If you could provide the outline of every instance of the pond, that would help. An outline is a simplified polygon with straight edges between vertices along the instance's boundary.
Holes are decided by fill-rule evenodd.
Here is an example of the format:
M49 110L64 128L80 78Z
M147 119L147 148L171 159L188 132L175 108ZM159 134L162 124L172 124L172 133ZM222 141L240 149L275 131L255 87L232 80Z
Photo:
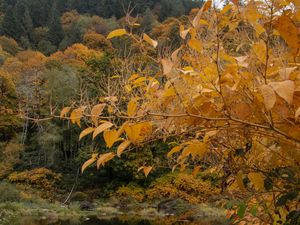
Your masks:
M70 219L66 220L59 220L53 221L46 219L26 218L25 217L21 223L21 225L150 225L154 224L152 223L148 220L141 219L127 220L116 218L106 219L102 219L95 216L91 217L85 218L83 218L80 220L74 220Z
M37 219L32 217L26 217L22 219L21 225L167 225L165 224L172 225L224 225L228 223L223 220L222 222L217 220L212 222L212 221L209 222L204 220L203 222L199 221L192 222L188 220L184 220L176 219L171 217L167 218L150 219L134 218L130 218L126 217L122 218L102 218L95 216L83 218L79 219L81 220L75 219L69 219L63 220L55 219L55 220L47 218L41 218Z

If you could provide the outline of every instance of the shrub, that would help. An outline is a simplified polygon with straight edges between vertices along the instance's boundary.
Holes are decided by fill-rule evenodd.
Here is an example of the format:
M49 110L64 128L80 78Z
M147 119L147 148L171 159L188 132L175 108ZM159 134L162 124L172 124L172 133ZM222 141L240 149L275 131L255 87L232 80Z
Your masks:
M196 203L205 202L207 199L209 197L220 192L220 190L212 185L209 181L205 181L201 179L193 177L194 176L184 173L171 173L163 176L150 184L150 189L146 191L147 199L152 200L163 198L179 198L187 201L191 203Z
M30 170L26 170L22 172L15 172L9 175L8 179L12 182L17 183L21 183L31 185L42 189L49 190L53 189L58 182L60 181L61 175L54 172L46 168L38 168Z
M145 196L145 194L144 189L137 185L132 183L131 183L126 186L119 187L115 194L116 196L117 197L121 199L133 199L137 201L137 202L141 202L144 200Z
M20 191L13 185L9 183L5 182L0 182L0 194L1 192L0 198L0 202L8 202L19 201L21 197L20 195Z

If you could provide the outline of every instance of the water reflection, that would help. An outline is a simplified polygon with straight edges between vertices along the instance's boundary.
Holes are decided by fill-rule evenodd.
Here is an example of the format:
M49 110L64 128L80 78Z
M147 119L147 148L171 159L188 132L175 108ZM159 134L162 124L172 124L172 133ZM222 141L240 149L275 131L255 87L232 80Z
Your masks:
M126 220L122 220L118 218L106 219L101 219L95 216L96 217L85 218L80 220L72 221L72 219L64 220L55 220L57 221L46 219L25 218L22 220L21 225L151 225L150 221L148 220L143 220L143 219L131 221Z

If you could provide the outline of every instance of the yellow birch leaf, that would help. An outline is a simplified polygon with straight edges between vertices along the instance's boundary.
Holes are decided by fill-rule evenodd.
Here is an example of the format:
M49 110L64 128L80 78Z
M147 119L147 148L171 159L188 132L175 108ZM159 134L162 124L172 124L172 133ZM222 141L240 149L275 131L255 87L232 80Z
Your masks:
M209 138L216 135L218 132L217 130L212 130L214 131L210 131L206 132L205 136L203 140L204 143L208 142Z
M253 44L252 48L254 52L258 58L261 62L261 63L265 64L266 62L266 43L265 45L264 41L260 41L260 42Z
M181 146L177 146L175 147L174 147L168 152L167 157L171 157L174 153L179 152L181 150L182 150L183 147Z
M97 162L97 167L99 170L100 166L105 166L105 162L106 163L115 157L115 154L111 152L109 153L101 154L98 159Z
M202 49L202 44L199 40L195 39L194 40L193 38L189 40L188 43L189 47L190 47L200 53L201 53Z
M209 0L204 4L203 8L203 12L204 12L210 9L212 4L212 2L213 1Z
M196 177L199 172L201 168L200 166L196 166L193 170L192 172L192 176L195 177Z
M111 148L113 145L118 139L118 131L116 130L105 130L103 134L104 139L106 144L108 148Z
M98 124L98 115L99 117L102 113L106 105L105 103L103 104L99 104L94 106L91 111L91 119L93 123L97 126Z
M127 115L130 117L134 116L136 112L137 108L137 104L136 100L132 100L128 103L127 110Z
M127 140L123 142L118 146L117 151L117 156L120 157L121 157L121 155L124 151L131 143L131 142Z
M167 76L172 72L173 64L169 59L162 59L161 61L163 68L163 74Z
M192 24L194 28L195 26L195 28L199 26L199 22L201 18L203 11L203 6L198 12L194 19L193 18Z
M74 124L76 123L80 128L81 126L80 121L83 115L82 115L86 107L83 106L83 107L78 108L72 111L70 118L72 123Z
M113 125L113 124L109 122L106 122L102 124L95 129L93 135L93 139L102 132L112 127Z
M128 33L127 32L125 29L117 29L109 33L109 36L108 34L107 39L110 39L115 37L122 36Z
M300 115L300 107L296 110L295 115L295 119L297 119Z
M147 42L147 43L151 45L155 48L158 46L158 42L152 39L146 34L144 32L143 36L143 40Z
M264 102L266 109L267 110L269 111L270 110L274 107L276 100L276 96L274 90L268 85L262 85L260 88L260 90L263 96Z
M236 177L236 181L238 186L240 190L244 191L245 189L244 183L243 180L243 175L242 171L239 171Z
M190 28L185 30L183 25L180 25L180 36L184 41L186 38L186 37L190 30Z
M173 87L169 87L171 88L166 89L163 95L163 97L168 97L177 95L176 94L176 93Z
M154 167L148 166L150 167L143 166L139 168L138 171L138 172L142 170L143 170L144 175L147 177L153 168Z
M91 133L96 129L92 127L88 127L90 128L87 128L81 132L79 137L79 141L85 136Z
M277 94L287 102L287 103L292 104L293 100L293 98L295 90L295 86L294 82L290 80L285 80L287 81L277 82L270 82L269 84Z
M257 172L252 172L254 173L249 173L248 176L249 179L253 184L256 190L263 191L264 189L264 177L261 173Z
M83 173L85 169L96 161L97 159L98 154L93 154L91 158L92 159L87 160L82 166L81 169L81 173Z
M60 116L61 118L65 117L67 113L71 110L71 107L67 107L63 108L62 112L61 110Z
M126 124L124 127L126 133L129 139L133 144L137 144L142 142L146 137L152 133L152 124L149 122L141 122L143 123L133 124Z
M296 25L292 19L288 16L284 14L283 14L275 21L274 26L279 32L281 36L292 50L294 55L297 55L298 51L299 53L300 43L300 38L298 29Z
M128 81L129 83L140 77L138 74L133 74L129 79L128 77Z

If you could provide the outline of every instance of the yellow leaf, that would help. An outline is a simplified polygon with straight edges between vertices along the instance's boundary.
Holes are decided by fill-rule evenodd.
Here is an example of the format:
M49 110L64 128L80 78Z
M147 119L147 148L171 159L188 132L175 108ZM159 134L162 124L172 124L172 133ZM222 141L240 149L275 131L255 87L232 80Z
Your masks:
M253 184L255 188L256 189L260 191L263 191L264 189L264 177L261 173L257 172L252 172L254 173L249 173L248 176L249 179Z
M139 168L138 171L138 172L142 170L143 170L143 172L145 175L147 177L149 173L150 173L153 168L154 167L148 166L150 167L143 166Z
M183 147L181 146L177 146L173 148L172 148L170 152L168 152L167 157L171 157L174 153L179 152L181 150L182 150Z
M131 117L135 115L137 108L137 104L136 100L131 100L128 104L127 109L127 113L129 117Z
M163 74L167 76L171 74L173 67L173 63L168 59L162 59L161 61L163 68Z
M101 115L106 105L105 103L103 104L99 104L94 106L91 111L91 119L96 126L98 125L98 120L97 122L98 116L100 116Z
M61 118L65 117L67 113L71 110L71 107L67 107L63 108L62 112L61 110L60 116Z
M87 160L82 166L81 169L81 173L83 173L85 169L96 161L97 159L98 154L93 154L91 159Z
M152 133L152 124L149 122L141 122L143 123L133 124L126 124L124 127L126 133L129 139L133 144L137 144L142 142L146 137Z
M111 148L113 145L118 139L118 131L116 130L105 130L103 134L104 139L106 144L108 148Z
M210 137L214 136L219 132L216 130L212 130L214 131L210 131L206 132L205 136L203 140L204 144L205 143L209 140Z
M193 27L197 28L199 26L199 22L202 16L204 7L202 7L198 12L194 19L193 19L192 23Z
M261 63L265 64L266 62L266 44L262 41L259 42L254 44L253 44L252 48L254 52L258 58L261 62Z
M199 172L201 168L200 166L196 166L192 172L192 176L195 177L196 177L196 176Z
M113 125L113 124L109 122L106 122L102 124L95 129L93 135L93 139L102 132L112 127Z
M91 127L90 127L88 128L87 128L80 133L79 140L80 140L85 136L91 133L96 129Z
M119 29L115 30L109 33L110 34L106 37L109 39L116 37L125 35L126 33L127 35L127 31L124 29Z
M201 142L197 142L199 143L192 143L187 146L187 148L186 146L182 152L181 156L179 158L180 160L185 158L191 154L193 157L194 159L197 155L198 156L202 159L203 158L205 153L206 153L207 147L206 149L206 144Z
M289 80L285 80L287 81L277 82L270 82L269 84L277 94L287 102L287 103L292 104L293 100L294 93L295 89L295 85L293 81Z
M82 115L86 107L81 107L79 108L78 108L72 111L70 118L72 123L74 124L76 123L80 128L81 126L80 121L83 115Z
M138 74L133 74L129 79L128 77L128 81L129 83L136 79L140 77Z
M202 49L202 44L199 40L195 39L191 38L193 39L191 39L188 41L188 45L193 49L200 53L201 53Z
M300 115L300 107L296 110L295 115L295 119L297 119Z
M276 101L276 96L274 90L268 85L262 85L260 88L262 94L264 99L264 103L267 111L271 110L274 106Z
M155 48L158 46L158 42L152 39L146 34L144 32L143 36L143 40L147 42L147 43L151 45Z
M98 161L97 159L97 167L99 170L100 166L105 166L105 162L106 163L115 157L115 154L111 152L109 153L101 154L99 157Z
M175 89L173 87L169 87L171 88L166 89L163 95L163 97L168 97L177 95L176 94Z
M204 4L203 8L203 12L204 12L211 8L212 2L213 1L209 0Z
M298 29L296 25L292 19L288 16L284 14L283 14L275 21L274 25L275 29L277 29L282 37L286 42L290 48L291 48L294 55L298 55L296 54L299 53L300 43L300 38Z
M208 21L206 20L201 19L199 22L200 25L209 25Z
M145 82L147 79L144 77L139 77L139 78L133 81L132 84L136 85L140 85L140 84Z
M186 37L190 30L190 28L186 30L185 30L183 25L180 25L180 36L184 41L186 38Z
M243 180L243 174L240 170L237 174L236 179L237 184L240 190L244 191L245 189L244 183Z
M124 151L131 143L131 142L127 140L123 142L118 146L117 153L118 157L121 157L121 155Z

